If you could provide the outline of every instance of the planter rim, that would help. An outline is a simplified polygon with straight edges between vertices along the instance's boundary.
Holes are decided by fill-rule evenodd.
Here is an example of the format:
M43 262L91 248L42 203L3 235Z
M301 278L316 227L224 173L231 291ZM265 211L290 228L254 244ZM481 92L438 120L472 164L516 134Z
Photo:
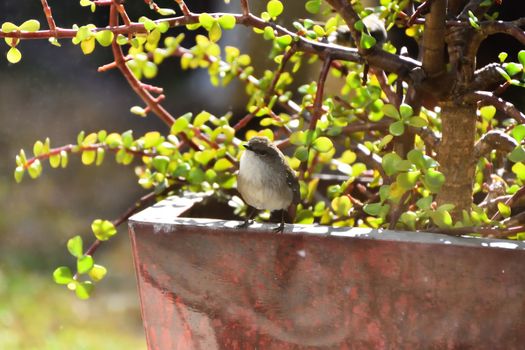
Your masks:
M369 240L392 241L444 245L451 245L489 249L525 250L525 241L511 241L502 239L482 238L463 236L458 237L435 233L402 231L393 230L349 227L335 227L316 224L286 224L283 234L270 231L277 224L255 223L246 229L239 229L235 228L239 221L199 218L188 218L179 216L194 204L203 200L207 196L203 194L189 194L184 197L170 197L155 204L141 211L129 218L129 226L132 228L143 223L154 224L154 234L174 232L173 226L188 226L203 227L234 233L247 231L256 235L274 235L279 236L299 234L303 235L337 239L348 238Z

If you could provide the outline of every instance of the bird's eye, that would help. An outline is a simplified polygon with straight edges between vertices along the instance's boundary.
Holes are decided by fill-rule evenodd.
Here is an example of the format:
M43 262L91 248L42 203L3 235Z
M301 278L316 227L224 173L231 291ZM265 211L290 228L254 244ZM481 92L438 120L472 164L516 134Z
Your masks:
M267 155L267 152L264 150L259 150L257 153L260 155L265 156L263 155Z

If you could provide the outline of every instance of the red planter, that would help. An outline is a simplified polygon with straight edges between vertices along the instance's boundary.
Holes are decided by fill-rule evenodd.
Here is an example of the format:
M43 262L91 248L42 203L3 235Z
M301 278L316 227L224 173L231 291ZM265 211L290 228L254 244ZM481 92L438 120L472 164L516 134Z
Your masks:
M132 217L129 224L147 342L150 349L447 349L522 349L525 343L525 244L506 241L450 237L441 235L391 231L374 232L369 230L315 226L287 226L283 235L268 230L276 225L257 225L245 231L232 228L239 222L177 217L199 199L173 198L162 202Z

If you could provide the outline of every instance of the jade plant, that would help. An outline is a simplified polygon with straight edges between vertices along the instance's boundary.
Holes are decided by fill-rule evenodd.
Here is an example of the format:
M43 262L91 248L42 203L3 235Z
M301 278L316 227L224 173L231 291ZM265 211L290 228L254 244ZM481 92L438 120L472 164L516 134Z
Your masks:
M22 60L19 44L26 39L44 39L57 46L70 39L86 56L96 50L112 50L113 61L99 68L100 73L116 69L143 102L143 106L130 106L130 112L141 117L160 118L167 128L137 136L130 130L79 132L76 143L54 147L49 140L35 142L31 153L21 150L16 157L15 180L19 183L24 177L39 178L44 167L65 168L71 156L78 156L86 166L101 165L109 155L135 173L145 194L116 220L96 219L90 224L94 237L88 246L80 235L69 239L67 249L77 262L75 268L61 266L52 273L55 281L75 291L79 298L88 298L95 283L103 279L107 270L93 259L98 247L117 233L116 227L147 204L170 195L188 192L211 192L241 215L247 208L235 192L237 168L243 141L256 135L266 136L284 150L300 181L301 201L291 212L295 223L394 229L517 239L525 238L525 220L521 211L525 190L525 115L501 95L511 86L524 86L525 49L514 57L502 51L490 64L480 67L475 64L480 43L488 36L503 32L525 45L524 18L512 21L498 20L499 0L381 0L376 8L365 8L359 0L308 0L303 3L310 18L281 19L287 9L281 0L264 1L264 12L255 14L248 0L240 0L240 13L193 13L190 1L178 0L162 8L151 0L145 0L143 16L131 19L122 0L81 0L79 5L96 14L110 15L106 27L85 23L68 28L59 27L46 0L41 1L47 24L46 30L34 18L19 24L3 22L0 35L8 45L6 59L13 64ZM178 64L185 70L207 69L212 86L225 86L235 79L243 83L248 103L242 116L225 108L222 116L204 112L174 116L163 105L163 88L147 83L159 73L158 66ZM220 42L224 31L236 30L240 25L252 29L250 40L269 41L267 56L274 62L270 69L253 65L250 55ZM389 32L393 28L401 29L418 44L419 58L410 57L405 50L375 36L367 27L369 16L375 16ZM297 74L304 65L317 72L312 78ZM184 48L182 29L192 34L192 44ZM345 33L350 35L349 45L341 41ZM328 88L327 79L336 82Z

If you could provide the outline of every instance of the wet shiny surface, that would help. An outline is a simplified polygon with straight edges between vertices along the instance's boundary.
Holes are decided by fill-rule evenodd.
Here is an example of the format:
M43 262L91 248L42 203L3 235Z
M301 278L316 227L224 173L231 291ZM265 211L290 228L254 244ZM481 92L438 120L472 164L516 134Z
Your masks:
M235 223L214 220L174 219L177 210L170 208L171 218L164 217L162 205L132 219L130 230L135 257L144 324L150 349L347 349L432 348L519 349L525 340L525 252L523 244L493 248L488 245L499 241L479 240L474 248L470 239L463 246L444 242L444 236L434 235L426 236L422 244L386 234L376 234L372 240L361 232L356 238L345 235L313 233L303 227L300 232L288 225L283 235L264 230L266 226L250 230L238 230L231 228Z

